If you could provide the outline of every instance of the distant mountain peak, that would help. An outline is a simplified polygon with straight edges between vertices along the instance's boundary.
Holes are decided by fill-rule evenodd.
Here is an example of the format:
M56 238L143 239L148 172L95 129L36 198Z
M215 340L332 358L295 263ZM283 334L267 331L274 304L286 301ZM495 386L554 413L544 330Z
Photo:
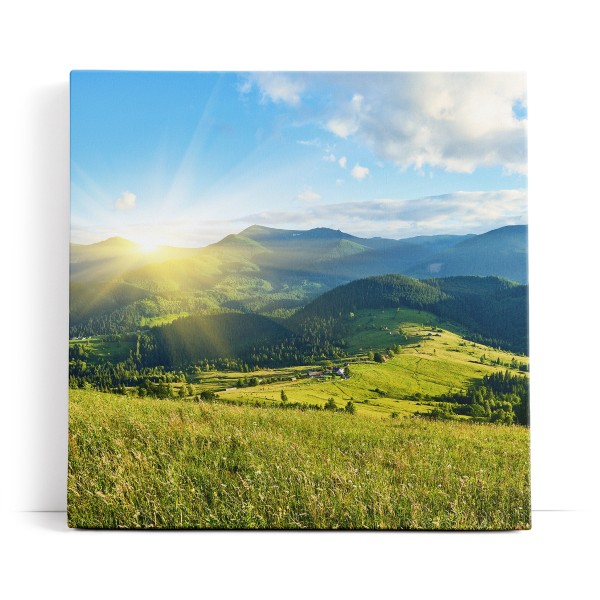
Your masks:
M521 283L527 283L528 277L527 256L528 250L527 239L528 225L510 225L495 229L479 235L469 237L463 241L415 265L407 271L409 275L420 278L427 277L449 277L461 275L472 276L477 275L482 276L493 275Z
M95 249L133 249L138 247L138 244L130 240L118 236L114 236L101 241L88 244L76 243L71 244L72 247Z
M209 246L210 247L239 247L237 248L246 247L262 248L264 250L263 246L255 239L242 233L238 234L230 234L219 241Z
M491 230L481 235L488 235L502 233L513 232L519 234L523 233L528 231L528 224L517 224L515 225L509 225L503 226L499 228Z
M336 230L331 228L323 227L318 227L307 230L300 232L301 236L308 239L310 238L317 239L359 239L349 234L345 233L338 229Z
M277 233L286 232L287 230L269 227L256 224L254 224L241 231L238 235L246 237L250 237L254 234L262 234Z
M138 245L132 241L122 237L117 236L113 236L97 244L110 245L130 246L133 247Z

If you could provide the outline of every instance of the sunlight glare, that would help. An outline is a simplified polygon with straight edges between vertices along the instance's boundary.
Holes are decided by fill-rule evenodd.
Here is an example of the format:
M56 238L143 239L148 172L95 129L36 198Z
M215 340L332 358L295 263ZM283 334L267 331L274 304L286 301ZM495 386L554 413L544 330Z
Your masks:
M143 240L138 242L138 248L140 252L148 254L149 253L153 253L157 251L160 245L156 242L151 240Z

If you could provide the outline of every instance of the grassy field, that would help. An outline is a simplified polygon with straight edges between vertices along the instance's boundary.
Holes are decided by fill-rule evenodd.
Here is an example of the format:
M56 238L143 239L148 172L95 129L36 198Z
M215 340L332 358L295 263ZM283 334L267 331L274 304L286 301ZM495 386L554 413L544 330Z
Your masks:
M420 412L430 412L431 407L423 405L415 400L392 398L375 393L372 389L365 389L355 384L356 379L346 381L334 380L314 381L305 379L297 383L279 383L222 392L218 394L220 398L227 400L237 400L253 404L257 402L279 404L281 400L281 390L285 392L289 402L298 402L303 404L324 406L329 398L333 398L338 408L344 408L348 401L353 401L358 415L377 415L388 416L394 411L400 416L405 416ZM379 371L382 367L373 365L373 370Z
M458 529L510 529L530 527L529 432L527 428L476 424L463 417L451 422L436 422L414 416L432 411L436 395L465 389L487 374L528 365L528 358L466 341L452 324L441 322L429 313L409 309L360 311L355 315L348 341L350 377L306 378L308 369L322 369L317 364L246 372L188 370L185 400L137 399L134 387L125 396L70 389L69 442L69 524L74 527L113 528ZM132 344L88 337L95 361L127 355ZM323 406L331 397L341 410L351 400L357 413L281 409L282 391L291 403ZM384 362L375 362L367 353L399 345L400 351ZM208 390L217 392L220 402L190 402L197 395ZM238 387L240 380L257 384ZM175 395L182 384L173 384Z
M358 414L392 414L406 415L418 412L428 412L432 409L421 402L423 396L437 396L447 392L467 389L471 384L496 371L503 371L512 360L528 365L528 358L466 341L456 333L440 328L431 314L408 310L369 311L357 316L359 326L349 344L355 350L381 349L399 343L402 351L384 363L367 361L364 354L349 365L351 375L349 379L336 378L310 379L304 377L309 367L263 371L250 374L262 380L269 377L296 377L296 381L286 381L217 392L222 399L250 402L280 402L282 390L291 402L323 405L330 397L341 408L350 400L355 403ZM249 375L241 373L214 373L200 376L198 389L221 390L235 386L237 379Z
M449 391L464 390L487 374L505 370L512 361L528 366L528 358L466 341L450 324L440 322L431 313L409 309L361 310L355 316L347 347L356 354L350 359L350 379L334 378L307 379L306 374L309 369L323 369L317 365L308 365L246 372L220 371L188 373L188 381L192 383L193 393L189 398L208 390L217 392L223 400L265 404L280 403L282 390L290 402L323 405L332 397L340 409L352 400L359 415L389 415L396 412L400 416L431 412L432 406L424 403L426 396L434 397ZM93 348L90 361L95 362L123 360L134 347L134 342L110 342L100 337L92 337L82 343ZM366 352L397 345L401 347L401 352L383 363L368 360ZM259 386L237 387L239 380L258 378ZM174 384L176 394L181 386ZM83 342L71 340L71 344ZM273 379L284 380L269 383Z
M447 529L513 529L530 527L529 434L526 428L411 419L368 418L338 413L271 409L173 401L137 399L80 390L70 390L68 513L69 526L97 528L302 528Z
M370 309L358 311L351 321L351 332L347 340L347 349L349 353L359 353L384 348L393 344L405 344L417 342L419 338L404 330L405 324L424 326L442 325L438 317L428 312L405 308L395 309ZM444 327L448 328L448 324L444 323Z
M82 340L74 339L69 340L69 347L72 348L80 344L85 348L91 348L91 352L88 359L91 363L100 364L109 361L114 363L126 360L130 352L135 349L135 342L126 340L112 341L108 341L106 336L90 336Z

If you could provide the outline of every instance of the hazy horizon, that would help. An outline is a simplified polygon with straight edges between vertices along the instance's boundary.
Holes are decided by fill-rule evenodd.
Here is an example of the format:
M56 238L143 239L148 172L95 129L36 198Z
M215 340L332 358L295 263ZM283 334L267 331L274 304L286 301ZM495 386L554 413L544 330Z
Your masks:
M191 246L185 246L177 244L159 244L156 248L169 247L187 249L194 249L203 248L218 243L230 235L241 235L248 229L252 227L258 227L276 231L306 232L318 229L325 229L335 231L361 239L380 238L384 239L399 240L409 239L417 237L426 237L438 235L472 236L479 235L507 226L528 226L528 222L505 225L478 233L470 232L444 234L446 233L438 233L426 235L418 234L400 237L393 237L374 234L368 237L357 235L343 229L321 226L317 226L306 229L291 229L266 226L259 223L254 223L243 229L238 231L228 233L214 242L210 242L203 245ZM88 246L108 241L114 239L124 240L138 245L142 245L134 240L118 234L113 234L103 238L88 242L81 242L70 239L70 244Z

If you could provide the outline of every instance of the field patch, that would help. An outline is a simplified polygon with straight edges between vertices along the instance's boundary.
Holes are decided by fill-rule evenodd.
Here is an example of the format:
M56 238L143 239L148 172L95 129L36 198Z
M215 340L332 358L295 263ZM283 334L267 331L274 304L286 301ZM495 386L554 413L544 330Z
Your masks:
M518 365L528 366L528 358L467 341L455 333L427 320L427 313L407 310L399 318L396 310L377 311L377 317L365 313L359 317L369 324L375 318L376 330L367 334L373 339L386 331L383 327L393 327L397 337L401 338L400 351L381 363L370 360L365 353L348 359L349 378L335 377L307 378L307 372L315 367L263 371L251 374L260 381L256 387L236 388L236 375L223 373L209 376L214 384L211 388L205 375L201 375L202 389L216 389L223 399L250 402L280 402L282 390L291 402L323 405L331 396L340 409L349 401L355 402L358 414L378 414L387 416L396 411L400 416L419 412L430 412L431 407L423 403L425 397L466 390L485 376L509 368L514 372L518 372ZM281 375L284 381L265 384L264 380ZM407 321L421 315L425 324ZM229 389L219 391L217 384Z
M135 342L127 336L121 335L116 339L111 339L111 336L93 336L69 340L69 348L73 349L80 345L85 352L85 359L90 362L96 364L101 364L107 362L116 363L127 359L130 352L135 350Z
M406 324L417 325L436 325L441 321L434 315L425 311L406 308L399 308L395 309L365 309L358 311L351 316L349 326L350 332L347 338L347 351L352 354L381 349L394 344L404 345L416 342L419 338L402 329Z

